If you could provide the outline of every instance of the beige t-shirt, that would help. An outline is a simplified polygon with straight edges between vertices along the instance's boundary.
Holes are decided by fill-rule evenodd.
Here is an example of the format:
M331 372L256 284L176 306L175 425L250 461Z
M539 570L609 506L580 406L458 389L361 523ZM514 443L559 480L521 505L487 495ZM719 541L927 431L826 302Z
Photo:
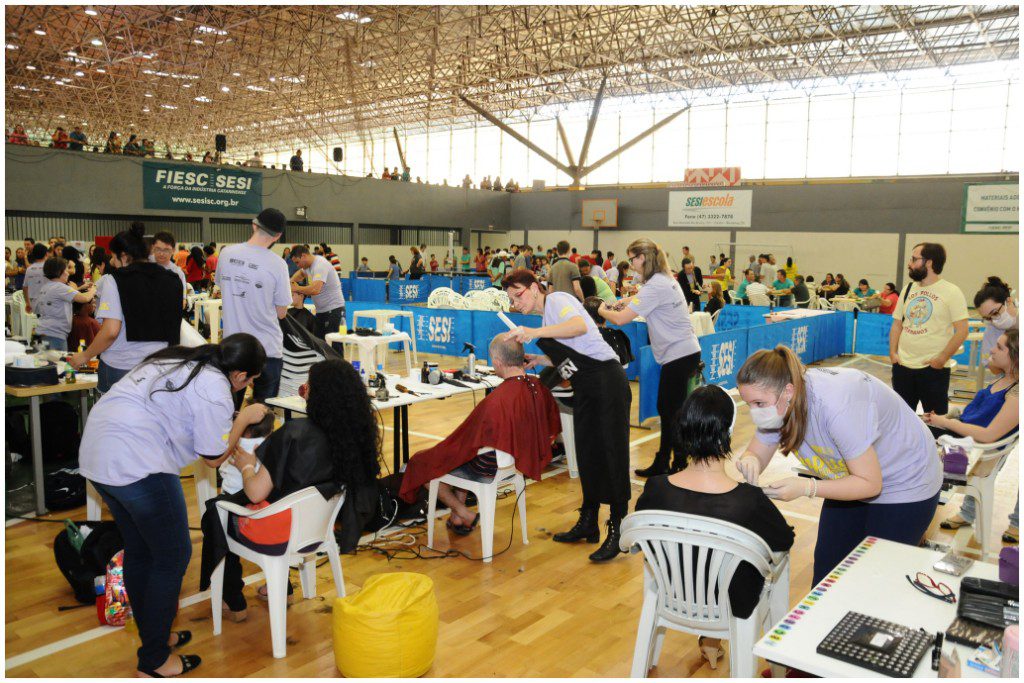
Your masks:
M903 327L898 346L898 353L902 366L917 369L927 366L930 360L942 351L954 334L953 323L967 319L968 313L965 298L961 290L948 281L941 279L928 286L913 283L906 299L906 316L904 316L904 298L902 290L893 315L894 320L902 321ZM952 363L947 360L946 368Z

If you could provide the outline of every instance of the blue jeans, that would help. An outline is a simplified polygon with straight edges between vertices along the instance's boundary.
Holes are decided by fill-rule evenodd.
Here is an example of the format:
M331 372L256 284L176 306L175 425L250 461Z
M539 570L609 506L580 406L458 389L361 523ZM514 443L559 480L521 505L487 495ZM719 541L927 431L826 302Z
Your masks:
M112 367L103 362L101 356L98 368L98 382L97 389L99 393L103 394L108 392L114 384L130 372L130 370L124 370Z
M922 538L934 516L937 506L939 494L920 502L884 504L872 504L859 501L844 501L824 500L819 520L817 541L815 549L812 586L816 585L827 575L867 536L871 536L916 546Z
M41 335L41 339L49 344L50 350L61 351L68 351L67 338L56 337L45 335Z
M973 524L976 517L976 505L973 497L965 496L959 512L961 518L968 522ZM1011 527L1019 528L1019 497L1017 503L1008 518Z
M110 486L92 482L110 510L124 541L124 581L142 644L137 653L139 670L152 671L164 664L170 654L169 637L177 611L181 584L192 553L192 546L188 528L187 510L179 475L162 473L152 475L126 486ZM130 453L121 457L132 457Z

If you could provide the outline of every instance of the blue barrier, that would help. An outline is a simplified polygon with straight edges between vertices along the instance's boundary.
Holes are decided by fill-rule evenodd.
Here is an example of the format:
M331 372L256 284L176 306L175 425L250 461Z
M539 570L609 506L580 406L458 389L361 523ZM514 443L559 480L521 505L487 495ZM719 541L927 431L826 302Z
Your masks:
M352 296L352 286L349 278L338 277L341 284L342 294L343 299L347 301L351 300Z
M885 356L889 356L889 336L892 323L892 316L887 314L859 312L857 316L857 334L856 353L863 354ZM843 317L846 321L845 328L844 350L848 353L853 351L854 312L842 312L835 314ZM965 351L953 357L959 364L969 364L969 349L965 346Z
M847 320L840 312L818 316L734 329L722 329L716 324L716 334L700 337L702 361L705 365L705 377L708 382L728 389L736 387L736 374L749 355L758 350L784 344L795 350L805 364L840 355L844 352ZM641 349L639 374L640 392L639 418L641 422L657 414L657 393L661 367L655 362L649 346ZM719 318L729 309L758 308L731 306L725 308Z
M404 305L403 310L412 311L414 315L413 326L418 351L456 356L461 356L464 342L473 340L473 317L474 311L438 309Z
M429 283L422 279L418 280L393 280L388 283L388 297L389 302L398 304L415 303L422 303L427 301L430 292Z
M382 280L363 278L357 278L352 281L352 294L353 302L386 302L387 290L387 282Z
M481 276L463 276L457 279L458 293L465 295L469 291L486 289L491 286L491 281L489 277Z

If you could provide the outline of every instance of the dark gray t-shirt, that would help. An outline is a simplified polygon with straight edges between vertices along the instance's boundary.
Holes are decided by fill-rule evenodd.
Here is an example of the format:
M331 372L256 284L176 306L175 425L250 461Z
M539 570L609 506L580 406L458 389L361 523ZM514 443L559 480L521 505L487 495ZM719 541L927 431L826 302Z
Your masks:
M571 295L576 296L572 283L581 279L581 275L577 265L565 258L559 257L551 266L548 281L554 292L563 292Z

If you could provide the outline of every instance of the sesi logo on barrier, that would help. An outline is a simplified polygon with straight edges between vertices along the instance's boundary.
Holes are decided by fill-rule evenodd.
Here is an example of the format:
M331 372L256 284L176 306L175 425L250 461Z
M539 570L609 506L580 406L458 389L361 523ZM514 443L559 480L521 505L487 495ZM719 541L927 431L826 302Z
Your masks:
M736 344L736 340L732 340L713 345L711 354L712 358L712 364L709 370L709 379L713 380L732 375L734 371L735 364Z
M801 356L807 352L808 326L800 326L793 329L791 337L791 343L790 345L794 352Z
M454 322L453 318L448 316L436 316L432 315L420 317L418 321L418 338L426 341L438 343L448 343L451 341Z
M420 296L420 284L404 284L399 286L399 290L398 294L400 299L404 300L413 299L418 299Z

